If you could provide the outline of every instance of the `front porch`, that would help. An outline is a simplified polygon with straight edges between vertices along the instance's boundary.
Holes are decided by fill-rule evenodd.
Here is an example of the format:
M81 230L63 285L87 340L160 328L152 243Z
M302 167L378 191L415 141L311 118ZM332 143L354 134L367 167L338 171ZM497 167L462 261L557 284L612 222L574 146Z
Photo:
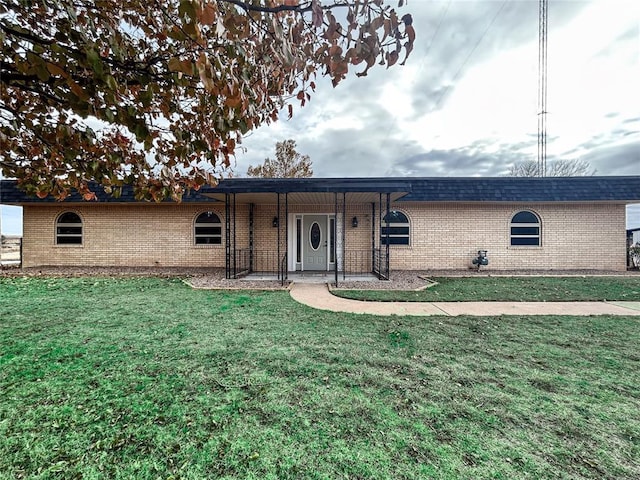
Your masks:
M332 284L335 280L335 276L333 272L289 272L285 278L280 278L277 274L259 273L250 273L239 278L240 281L285 281L295 283L307 283ZM341 272L339 278L341 282L376 282L381 280L377 275L371 273L367 273L355 275L349 274L345 274Z
M352 182L332 185L331 192L326 191L326 182L316 182L312 179L243 179L230 186L221 186L219 191L208 195L225 203L225 270L227 279L236 279L244 277L278 279L283 283L295 276L299 279L319 278L336 285L353 277L388 280L390 275L389 235L390 229L386 229L386 238L382 235L381 222L391 209L391 202L405 194L407 185L403 184L403 192L398 186L376 179L370 180L356 179Z
M227 256L226 269L226 279L235 279L248 277L252 279L279 280L283 282L296 279L306 281L310 279L321 278L328 282L336 283L344 281L367 278L382 280L388 280L390 274L388 253L387 249L376 248L372 250L350 250L342 251L338 262L331 262L327 268L322 270L317 269L309 270L290 268L289 256L288 252L281 253L276 251L262 250L243 249L230 249Z

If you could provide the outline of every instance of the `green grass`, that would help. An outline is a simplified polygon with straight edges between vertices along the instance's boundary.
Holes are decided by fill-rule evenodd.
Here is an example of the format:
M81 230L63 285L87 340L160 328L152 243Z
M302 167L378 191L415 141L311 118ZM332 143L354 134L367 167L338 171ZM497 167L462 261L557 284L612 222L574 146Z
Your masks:
M293 302L286 292L229 292L193 291L177 280L145 279L4 279L0 279L0 478L67 479L203 479L401 479L640 478L640 323L632 317L578 317L426 318L380 317L319 312Z
M634 277L464 277L433 278L439 284L420 291L368 290L333 290L334 295L346 298L375 301L552 301L640 301L640 276Z

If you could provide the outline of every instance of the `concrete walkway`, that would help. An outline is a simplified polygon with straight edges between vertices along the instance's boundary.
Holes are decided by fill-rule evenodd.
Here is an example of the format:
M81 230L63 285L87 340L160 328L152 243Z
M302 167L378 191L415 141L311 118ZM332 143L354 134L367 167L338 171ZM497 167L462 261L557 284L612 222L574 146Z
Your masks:
M577 316L602 315L640 316L640 302L374 302L345 299L332 295L326 284L308 283L293 283L290 289L290 294L293 299L301 303L316 309L340 312L379 315L398 315L429 316L433 315L456 316L460 315L481 316L520 315L573 315Z

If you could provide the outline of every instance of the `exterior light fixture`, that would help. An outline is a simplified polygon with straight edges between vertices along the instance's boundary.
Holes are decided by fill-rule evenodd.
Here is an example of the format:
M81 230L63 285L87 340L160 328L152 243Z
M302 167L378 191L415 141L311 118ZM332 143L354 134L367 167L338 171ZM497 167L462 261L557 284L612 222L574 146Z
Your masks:
M276 215L273 219L272 223L272 227L275 228L277 228L279 225L279 220L277 216Z
M358 226L358 220L356 216L354 216L351 223L353 228L357 228Z

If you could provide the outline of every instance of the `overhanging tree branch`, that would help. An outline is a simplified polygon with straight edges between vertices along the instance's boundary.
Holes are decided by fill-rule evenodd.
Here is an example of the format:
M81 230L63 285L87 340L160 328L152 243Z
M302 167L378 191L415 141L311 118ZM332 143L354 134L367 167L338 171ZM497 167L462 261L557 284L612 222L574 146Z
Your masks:
M315 0L302 3L229 0L206 1L156 0L151 5L141 0L121 2L118 9L96 8L97 3L80 0L57 0L53 2L11 2L11 15L0 20L0 31L5 38L0 54L0 133L8 140L0 145L0 157L17 160L1 166L6 176L17 176L26 190L40 196L51 194L61 197L73 189L87 191L83 179L92 178L108 187L116 182L133 184L139 198L158 200L170 196L177 200L185 189L198 188L225 172L243 136L262 125L277 120L283 107L292 115L295 103L302 107L311 97L316 75L327 75L337 86L358 63L367 64L362 76L382 58L388 68L394 64L401 49L410 54L415 36L413 28L399 20L395 11L384 6L382 0ZM330 11L348 7L347 22L341 25ZM87 129L87 124L99 129L94 137Z
M221 0L222 2L232 4L239 7L247 12L272 13L277 13L292 12L303 13L311 11L312 7L310 3L303 7L299 5L287 5L285 4L274 7L268 7L259 5L251 4L241 0ZM339 5L334 5L335 7Z

